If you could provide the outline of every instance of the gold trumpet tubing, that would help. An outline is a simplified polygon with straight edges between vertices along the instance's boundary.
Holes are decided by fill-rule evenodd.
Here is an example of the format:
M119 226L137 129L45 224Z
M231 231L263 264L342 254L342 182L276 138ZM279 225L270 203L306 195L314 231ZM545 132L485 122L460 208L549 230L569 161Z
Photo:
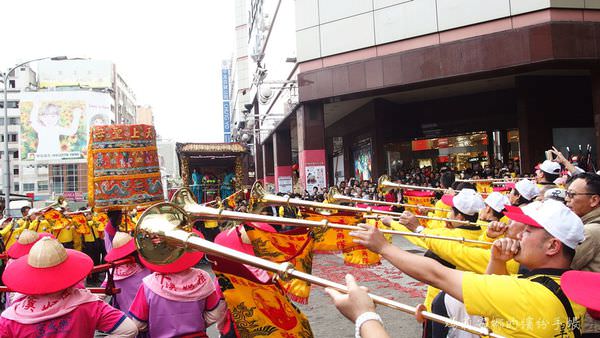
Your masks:
M281 205L289 205L309 207L316 208L346 211L363 213L372 214L376 214L394 216L400 216L400 213L382 210L375 210L371 208L362 208L328 203L324 203L302 200L303 199L290 198L274 195L270 195L267 197L263 197L260 202Z
M396 235L401 235L405 236L435 239L453 241L463 243L467 243L476 244L484 246L490 246L494 243L489 242L469 239L462 237L455 237L435 235L424 234L420 233L406 232L396 231L392 230L380 229L380 232L385 233ZM374 218L372 217L366 217L369 218ZM447 221L452 221L451 219Z
M445 218L430 216L418 215L414 215L416 218L432 220L441 221L451 222L459 224L477 226L486 225L484 224L478 224L480 223L466 221L449 219L450 218ZM369 215L365 215L364 218L379 219L383 217L381 217ZM400 217L392 217L392 218L396 219Z
M492 179L457 179L454 181L459 182L490 182L507 181L507 180L512 182L512 180L518 180L519 178L512 179L498 178L494 178Z
M389 182L385 184L385 187L391 189L402 189L421 190L438 191L442 192L446 192L447 190L448 189L431 187L418 186L401 184ZM454 190L457 191L459 190Z
M418 205L405 203L398 203L394 202L380 201L364 199L355 198L337 194L332 197L336 201L350 202L357 203L372 204L383 205L403 207L422 208L427 210L436 211L449 211L449 209L444 209L432 207Z
M63 215L67 216L71 216L81 214L85 214L92 213L93 211L93 209L89 208L87 209L78 211L68 212L63 212Z
M328 287L343 293L349 293L348 288L344 285L337 283L306 273L294 269L292 265L288 263L276 263L237 251L227 247L219 245L203 239L184 230L178 229L164 229L163 225L166 221L158 219L151 220L149 219L143 224L138 226L142 232L152 235L157 235L169 243L201 251L207 254L217 256L240 263L249 265L269 271L278 274L282 279L295 278L323 287ZM493 333L486 328L475 327L458 321L429 312L423 311L422 314L425 318L481 336L500 338L503 337ZM375 303L414 315L417 308L370 293L368 294Z

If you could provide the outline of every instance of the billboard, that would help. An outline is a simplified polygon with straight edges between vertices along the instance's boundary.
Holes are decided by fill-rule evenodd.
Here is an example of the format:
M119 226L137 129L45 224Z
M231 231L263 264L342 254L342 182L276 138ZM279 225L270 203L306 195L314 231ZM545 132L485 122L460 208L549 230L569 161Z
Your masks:
M91 125L99 125L110 124L114 119L114 115L111 111L112 98L109 94L87 91L50 91L48 92L21 92L20 104L21 134L20 139L20 159L25 160L48 161L54 160L82 158L86 158L89 129Z
M65 86L76 86L94 88L112 88L113 70L113 63L109 61L95 60L68 60L58 61L46 60L40 62L38 66L39 88L49 88Z

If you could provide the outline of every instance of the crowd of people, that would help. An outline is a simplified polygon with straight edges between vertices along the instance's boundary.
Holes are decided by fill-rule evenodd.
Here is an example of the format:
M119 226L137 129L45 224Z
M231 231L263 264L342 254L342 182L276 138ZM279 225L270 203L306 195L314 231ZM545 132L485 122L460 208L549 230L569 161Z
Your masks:
M424 337L471 337L475 335L432 320L425 310L466 323L480 332L494 332L506 337L530 336L543 337L595 337L600 334L600 302L595 295L600 283L600 175L577 168L553 148L554 160L546 160L535 168L535 176L505 183L505 190L479 194L472 183L455 181L461 179L491 177L477 170L459 173L449 168L434 172L429 168L398 171L397 183L441 188L430 216L438 217L424 221L409 211L403 211L398 219L384 217L377 226L362 224L348 234L358 243L379 255L404 273L429 285L426 298L414 315L423 325ZM220 285L205 271L196 267L205 256L202 252L181 250L178 257L164 257L162 262L150 261L135 248L140 245L163 246L160 236L140 237L133 232L137 214L113 210L103 216L82 209L80 213L67 212L63 203L42 210L22 209L22 219L2 221L1 231L7 261L1 278L9 290L2 296L5 308L0 317L0 338L44 336L51 337L93 337L96 331L106 332L109 337L133 337L142 333L154 337L206 337L206 328L215 322L222 337L239 337L223 294L233 286ZM357 337L388 337L371 297L349 274L346 278L349 293L326 289L339 311L356 324ZM196 235L248 254L255 254L242 225L214 220L197 223ZM380 192L376 182L351 179L335 186L343 195L366 200L402 201L402 189ZM379 226L424 235L406 238L427 251L424 256L408 252L391 244L383 235ZM219 207L244 212L251 211L243 193L217 202ZM285 217L303 217L284 203L277 208L265 204L260 211L265 215ZM271 280L265 271L239 264L243 277L265 283ZM327 198L327 190L316 187L298 198L323 201ZM101 279L104 292L109 292L110 299L92 294L88 287L98 285ZM267 232L286 231L285 227L254 224ZM98 265L107 261L109 270L103 279ZM510 177L510 172L490 170L493 176ZM434 236L461 239L456 241L442 240ZM213 268L224 269L223 263L217 263Z

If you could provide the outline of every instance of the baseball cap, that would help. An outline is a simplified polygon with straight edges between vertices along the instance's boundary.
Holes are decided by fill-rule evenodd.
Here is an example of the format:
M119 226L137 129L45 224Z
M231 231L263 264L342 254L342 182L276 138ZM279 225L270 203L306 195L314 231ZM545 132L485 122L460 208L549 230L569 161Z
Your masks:
M485 207L483 199L475 190L466 188L461 190L458 194L454 196L450 195L446 195L442 196L442 201L447 205L454 207L462 213L471 216L478 212Z
M488 196L484 201L487 205L497 212L502 212L505 208L505 206L510 204L510 202L507 196L498 192L493 192L488 195Z
M521 196L530 201L532 200L539 195L540 191L536 184L529 180L525 179L524 179L517 182L514 187Z
M600 273L587 271L581 271L571 270L562 274L561 279L561 287L562 289L569 299L588 308L589 310L600 311L600 295L597 291L600 286Z
M544 172L551 174L560 174L561 168L559 163L553 161L547 160L546 160L539 165L539 169L543 171Z
M565 189L557 188L553 188L545 191L544 195L544 199L554 199L559 201L564 202L566 197L566 191Z
M564 204L552 199L544 201L538 208L522 208L522 213L512 212L504 213L509 219L535 227L544 229L554 237L558 239L565 245L573 249L584 240L584 227L581 219Z

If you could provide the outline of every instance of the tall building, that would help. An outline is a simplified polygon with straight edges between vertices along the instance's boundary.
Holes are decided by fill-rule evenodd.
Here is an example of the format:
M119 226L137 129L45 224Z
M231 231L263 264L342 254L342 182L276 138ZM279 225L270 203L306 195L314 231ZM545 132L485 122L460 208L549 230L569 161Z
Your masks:
M7 105L8 121L4 121L4 117L0 117L0 127L4 128L4 123L8 123L8 141L10 161L10 169L11 173L10 177L11 191L14 193L21 193L20 185L24 174L20 167L19 139L20 127L20 115L19 104L21 91L36 89L37 84L35 72L28 66L24 66L17 69L9 75L7 85L8 89L7 94ZM0 85L0 94L2 98L0 101L0 106L2 113L4 106L3 100L4 94L4 84ZM3 162L0 168L0 173L4 176L4 150L0 150L0 158ZM4 142L3 129L0 135L0 142ZM4 195L4 178L0 183Z
M118 73L114 64L108 61L94 60L67 60L65 61L43 61L38 64L37 79L31 75L30 86L14 92L16 108L11 111L14 116L18 142L15 141L12 166L19 166L13 169L13 191L19 193L33 193L37 201L58 195L64 195L69 201L85 203L87 191L87 143L90 126L95 124L130 123L135 122L135 95Z
M600 76L596 69L600 56L599 44L600 12L597 5L588 1L455 0L451 1L357 0L295 1L295 39L297 47L297 73L291 76L298 82L298 104L283 109L284 118L273 126L273 130L260 135L258 156L288 157L296 152L302 184L306 188L331 184L341 179L355 177L374 180L383 173L396 174L405 166L449 166L460 169L494 164L496 160L522 167L522 172L532 172L534 165L544 159L544 151L551 145L574 149L579 145L591 144L597 155L600 150ZM257 178L267 180L273 172L268 158L257 171ZM255 8L267 6L268 1L253 1L249 16L254 19ZM290 147L277 147L278 141L291 140ZM279 30L275 19L270 28L271 36ZM261 59L259 64L269 70L273 64ZM268 56L269 36L264 59Z
M290 192L292 177L292 162L297 160L297 151L285 152L274 151L290 148L292 143L292 133L284 134L276 140L269 137L275 127L284 124L290 131L289 124L284 118L297 101L297 86L295 78L297 73L295 19L295 6L293 2L269 0L253 0L249 2L249 8L245 8L246 1L240 0L236 2L236 55L234 59L233 74L234 83L232 93L232 133L234 141L250 143L254 159L254 165L249 172L263 181L271 191Z

